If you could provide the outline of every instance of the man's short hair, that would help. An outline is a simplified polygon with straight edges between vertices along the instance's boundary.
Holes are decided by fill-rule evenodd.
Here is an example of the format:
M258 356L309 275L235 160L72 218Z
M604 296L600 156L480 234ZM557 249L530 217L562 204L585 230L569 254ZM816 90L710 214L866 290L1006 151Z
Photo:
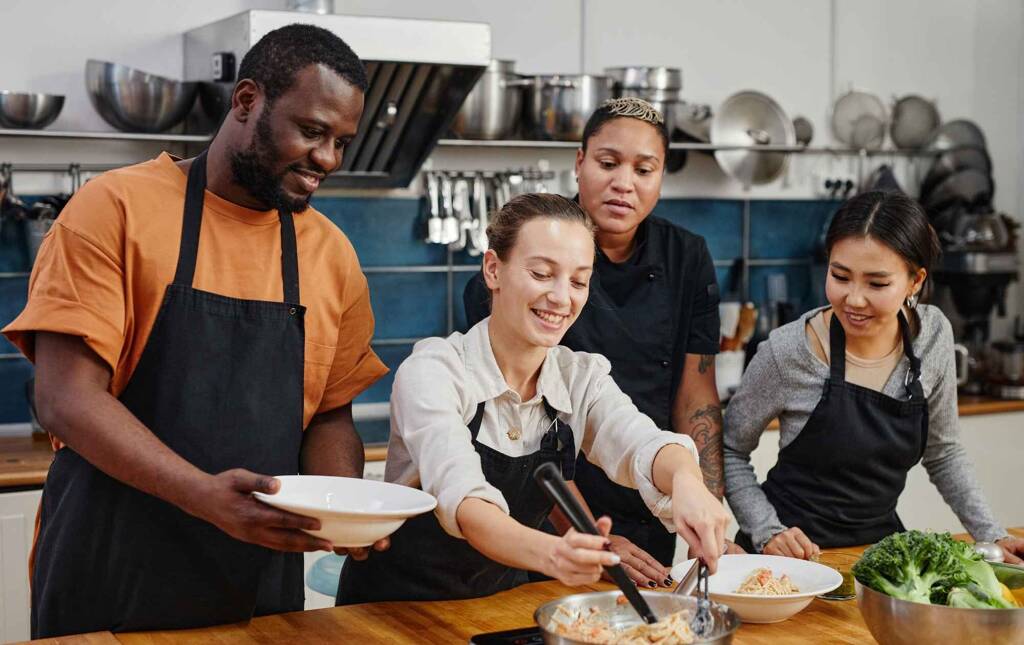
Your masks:
M346 81L362 92L366 90L368 83L365 69L360 59L342 39L328 30L308 24L290 24L267 33L245 54L239 69L239 80L250 79L259 84L270 102L287 92L294 82L297 74L306 67L313 64L322 64L335 72Z

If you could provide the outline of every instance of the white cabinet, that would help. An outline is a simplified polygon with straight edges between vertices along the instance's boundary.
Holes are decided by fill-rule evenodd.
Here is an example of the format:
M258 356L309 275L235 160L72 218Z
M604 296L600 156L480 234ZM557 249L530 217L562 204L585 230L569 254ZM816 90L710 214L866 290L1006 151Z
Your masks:
M34 532L34 522L42 490L33 490L13 493L0 493L0 642L6 642L26 640L30 638L29 588L27 560Z

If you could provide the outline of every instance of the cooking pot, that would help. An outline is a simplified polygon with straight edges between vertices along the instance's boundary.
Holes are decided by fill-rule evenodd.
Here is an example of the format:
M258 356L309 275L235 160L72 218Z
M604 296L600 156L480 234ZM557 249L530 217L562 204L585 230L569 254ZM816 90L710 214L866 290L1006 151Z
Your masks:
M636 97L648 101L663 117L667 132L671 136L676 126L676 116L677 108L684 103L681 97L682 83L682 73L679 68L663 67L630 66L605 68L605 73L611 81L613 97Z
M528 81L524 98L524 127L526 138L546 140L581 141L586 122L593 111L612 95L611 88L607 76L581 74L577 75L537 75L524 78Z
M521 80L514 70L515 62L508 60L492 60L474 87L467 96L455 118L451 130L459 137L470 139L497 140L508 138L513 135L519 120L521 110L523 87L529 83Z
M792 121L775 101L766 95L755 91L741 91L727 98L716 112L711 125L711 140L713 144L750 146L763 145L795 145L795 134ZM788 154L776 152L760 152L753 150L715 150L715 159L724 171L745 185L769 183L782 174L788 164Z

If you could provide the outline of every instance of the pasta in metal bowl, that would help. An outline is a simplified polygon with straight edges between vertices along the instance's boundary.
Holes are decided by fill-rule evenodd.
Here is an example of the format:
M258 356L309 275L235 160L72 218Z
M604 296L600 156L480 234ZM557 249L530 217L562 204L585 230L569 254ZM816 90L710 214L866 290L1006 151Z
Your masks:
M661 592L639 591L660 621L651 625L645 624L619 590L583 593L563 597L543 604L534 613L535 622L541 629L546 645L592 645L608 643L617 645L684 644L729 644L740 622L735 612L727 606L713 602L711 609L714 625L711 635L704 639L696 638L690 629L689 623L696 610L696 597Z

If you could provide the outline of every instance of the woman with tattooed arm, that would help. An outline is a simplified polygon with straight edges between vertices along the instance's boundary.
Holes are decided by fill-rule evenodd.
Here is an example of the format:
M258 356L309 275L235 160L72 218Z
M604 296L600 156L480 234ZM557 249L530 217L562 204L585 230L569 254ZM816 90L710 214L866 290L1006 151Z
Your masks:
M596 224L597 255L588 303L561 343L575 350L602 354L609 359L616 384L661 428L689 435L695 440L706 485L719 499L723 496L721 408L715 385L714 359L719 343L718 291L713 262L703 238L651 213L659 200L669 140L662 116L647 102L632 97L608 101L594 112L587 123L575 166L579 192L577 200ZM635 582L642 586L668 585L676 539L654 518L635 491L616 484L580 455L575 482L595 516L608 515L613 521L612 547ZM468 283L464 296L468 322L471 326L488 315L488 291L479 275Z

